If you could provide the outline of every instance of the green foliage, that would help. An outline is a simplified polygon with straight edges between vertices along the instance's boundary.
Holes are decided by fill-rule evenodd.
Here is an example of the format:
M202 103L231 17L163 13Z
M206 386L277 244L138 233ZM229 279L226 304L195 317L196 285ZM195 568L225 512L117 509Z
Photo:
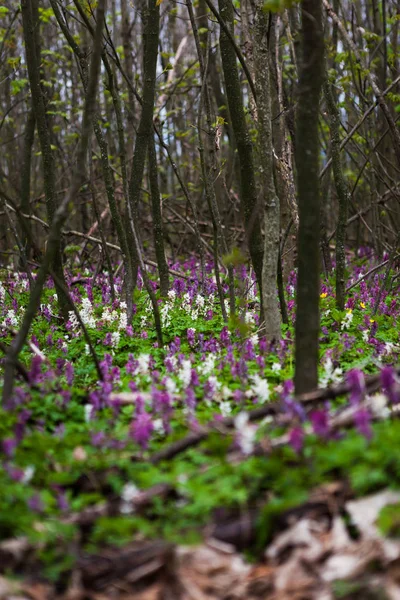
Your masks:
M272 12L274 13L283 12L284 10L292 8L292 6L300 0L265 0L263 7L264 12Z
M12 95L16 95L26 87L28 83L27 79L21 78L23 79L16 79L11 81L11 93Z

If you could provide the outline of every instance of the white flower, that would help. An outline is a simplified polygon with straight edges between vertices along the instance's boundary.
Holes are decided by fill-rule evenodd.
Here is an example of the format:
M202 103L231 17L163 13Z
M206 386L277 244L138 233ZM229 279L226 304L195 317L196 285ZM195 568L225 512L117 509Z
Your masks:
M24 472L21 482L26 484L30 482L32 479L35 472L35 467L33 466L29 466L24 469Z
M353 313L350 311L348 311L343 319L341 326L341 328L342 330L347 329L349 329L353 319Z
M5 319L10 321L10 325L14 327L18 326L18 319L14 311L15 310L10 309L6 314L6 315ZM3 327L5 327L5 323L3 323Z
M163 433L164 435L165 431L162 420L160 417L159 419L155 419L153 422L153 427L155 432L162 435Z
M212 372L215 366L216 357L213 353L209 353L206 357L203 363L199 367L199 371L203 374L207 374Z
M167 295L171 302L174 302L176 298L176 292L172 289L170 289Z
M88 355L90 354L90 349L88 344L85 344L85 354Z
M225 386L224 385L221 391L223 399L226 400L232 397L233 393L231 389L229 387Z
M362 334L362 338L364 342L368 342L369 336L369 332L367 330L363 330Z
M104 308L102 313L101 320L107 323L112 323L118 320L118 314L116 310L112 311L107 307L105 308Z
M163 327L167 327L170 323L171 322L170 311L171 305L167 303L165 303L162 307L160 311L160 314Z
M0 300L3 301L5 297L6 291L4 287L0 281Z
M166 377L165 380L165 385L166 389L170 394L174 394L175 393L177 388L176 384L170 377Z
M251 454L253 452L256 432L256 427L249 425L249 417L247 413L241 411L236 417L234 421L235 428L237 432L238 436L238 442L240 446L242 452L247 455Z
M220 411L223 417L227 417L232 412L232 408L230 402L226 401L222 401L219 405Z
M267 380L262 378L255 374L252 378L253 384L251 387L251 393L255 396L262 402L266 402L270 396L270 392Z
M143 374L147 374L149 370L150 356L149 354L145 354L143 353L138 356L137 361L138 359L138 366L139 372Z
M191 372L192 366L190 360L183 360L182 363L180 371L178 373L178 377L182 383L185 388L189 386L191 381Z
M93 408L94 407L90 404L85 404L84 407L85 422L87 423L90 421Z
M273 372L277 372L281 371L282 368L280 364L278 363L273 363L271 367L271 369Z
M79 328L79 323L77 318L74 312L73 311L69 311L68 315L69 317L69 321L72 328L74 330Z
M255 320L254 315L250 312L246 312L245 317L245 323L247 324L251 324L255 322Z
M388 405L387 397L382 393L379 393L369 398L370 402L369 403L373 412L377 417L382 418L388 418L391 413L390 409Z
M199 295L197 295L195 303L199 308L203 308L205 303L205 300L203 296Z
M337 383L341 381L343 373L343 370L339 368L333 368L333 364L332 360L329 356L325 362L325 370L324 374L320 378L320 386L325 387L331 383Z
M121 499L126 502L130 502L135 499L139 494L140 496L140 491L135 484L131 483L127 483L123 488L121 494Z
M250 337L250 340L254 347L258 344L259 341L258 336L259 335L255 334Z
M89 299L87 298L83 298L82 301L82 307L80 311L79 310L80 316L84 324L90 327L94 327L96 326L96 322L93 313L93 308L91 303Z
M221 384L218 380L216 376L210 376L208 379L208 383L210 387L210 393L212 396L221 388Z
M120 333L118 332L112 332L111 337L112 341L111 343L112 347L117 347L120 341Z
M134 510L134 506L133 508L132 503L140 494L140 490L132 483L127 483L123 488L121 493L121 497L120 512L123 514L131 514Z
M120 313L118 329L123 330L125 330L128 324L128 320L127 313L124 311ZM126 303L122 303L125 304L126 306Z

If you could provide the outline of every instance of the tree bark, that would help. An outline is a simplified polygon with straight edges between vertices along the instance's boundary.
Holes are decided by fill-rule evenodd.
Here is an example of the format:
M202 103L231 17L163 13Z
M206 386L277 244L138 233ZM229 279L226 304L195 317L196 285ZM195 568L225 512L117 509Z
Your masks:
M258 141L260 160L261 186L264 208L264 252L262 272L263 333L269 341L276 341L281 339L281 317L277 287L280 230L280 204L275 185L273 169L273 146L272 141L270 67L268 41L268 15L263 9L263 3L258 0L256 4L256 10L254 34L255 38L254 51L255 83L257 95L257 111Z
M302 17L301 41L302 53L298 89L298 105L296 119L296 143L295 154L297 174L299 206L298 257L297 302L295 337L295 388L296 394L306 393L318 385L319 334L320 323L319 304L320 280L319 242L320 226L319 137L318 132L320 94L323 80L323 62L324 48L322 20L321 0L303 0L301 5Z
M230 119L236 142L240 166L240 196L245 225L246 237L261 296L262 284L262 266L264 253L260 222L260 207L258 202L254 168L253 151L253 146L248 132L243 104L235 50L228 36L221 26L220 31L220 48ZM234 30L234 12L231 0L219 0L219 9L221 18L233 36Z
M340 148L340 118L339 113L332 89L332 85L326 74L326 78L324 82L324 93L327 110L329 117L333 174L337 196L339 201L339 213L336 231L336 305L340 310L344 309L346 293L346 286L345 269L346 265L345 244L348 208L350 200L350 195L346 181L344 177L341 161Z
M27 66L33 106L42 156L43 174L47 217L50 225L52 223L56 209L55 184L55 168L46 111L45 99L42 88L40 73L39 19L38 14L38 0L22 0L21 7ZM64 321L68 321L68 314L72 307L62 288L66 286L63 269L61 246L61 240L55 249L51 267L57 276L62 286L55 283L60 313Z

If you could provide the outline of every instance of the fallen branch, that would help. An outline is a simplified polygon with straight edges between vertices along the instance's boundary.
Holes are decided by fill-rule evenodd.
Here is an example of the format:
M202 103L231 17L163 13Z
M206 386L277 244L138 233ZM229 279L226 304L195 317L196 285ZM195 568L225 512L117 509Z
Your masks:
M206 439L213 432L233 428L236 417L227 417L203 427L198 431L189 433L187 436L173 443L151 456L149 460L152 464L157 464L163 460L167 460L181 453L188 449L196 446ZM348 394L351 390L350 384L346 381L342 381L341 383L327 388L319 389L295 397L294 400L303 405L313 405ZM250 422L258 421L267 416L274 416L283 410L280 402L276 402L261 406L247 413ZM380 389L381 385L380 373L372 375L365 376L365 385L367 394L374 393ZM396 372L400 376L400 367Z

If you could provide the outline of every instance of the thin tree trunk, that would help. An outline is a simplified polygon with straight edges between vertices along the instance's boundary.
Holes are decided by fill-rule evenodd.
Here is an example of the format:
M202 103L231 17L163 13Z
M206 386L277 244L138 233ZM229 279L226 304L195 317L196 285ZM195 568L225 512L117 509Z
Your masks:
M236 142L240 166L240 196L245 225L246 237L254 270L256 274L261 298L262 286L262 269L264 250L260 222L260 208L257 197L253 155L253 146L248 132L244 110L236 58L236 53L229 37L221 26L220 31L220 48L230 119ZM220 16L232 36L234 32L234 12L231 0L219 0L219 6Z
M45 196L48 221L52 223L56 209L55 182L55 170L49 130L46 113L45 99L43 93L40 74L39 18L37 0L22 0L21 7L27 66L32 98L32 103L36 122L42 157ZM65 286L65 281L62 262L61 241L55 249L52 265L52 269L56 274L60 282ZM68 315L71 305L61 286L55 283L59 309L65 323L68 319Z
M340 310L344 309L346 293L346 284L345 271L346 263L345 244L347 221L348 208L350 200L350 193L342 169L340 149L340 116L334 96L331 83L326 75L323 87L327 110L329 117L331 141L332 164L334 180L339 203L339 213L336 231L336 305Z
M35 124L35 115L33 107L29 112L25 128L22 162L21 167L20 210L21 208L22 213L30 215L31 213L30 203L31 181L31 172L32 152L34 140ZM29 219L25 220L27 230L31 233L27 234L22 228L20 236L22 245L25 250L26 259L29 260L31 253L31 248L30 239L32 238L31 225Z
M131 174L129 185L129 200L131 213L130 217L137 228L139 202L149 141L152 134L153 116L155 97L156 71L158 51L160 8L157 4L156 0L148 0L146 5L143 8L143 19L144 23L143 40L144 46L142 110L135 142ZM138 267L138 257L136 257L136 265L133 266L136 271Z
M125 280L127 307L128 319L132 318L132 296L135 285L135 281L132 266L132 258L134 250L129 247L126 233L114 194L114 184L108 156L108 147L100 124L101 120L100 116L96 111L93 116L93 128L100 151L100 159L109 207L112 220L122 252L125 271ZM81 75L84 91L87 92L88 80L88 61L86 53L80 49L62 18L58 5L55 0L50 0L53 11L63 33L79 62L81 69ZM109 76L108 82L113 99L119 135L121 129L117 103L115 101L115 93L111 68L102 51L102 58ZM78 0L74 0L77 9L91 35L94 36L94 31L87 17ZM124 182L127 178L125 164L122 159L126 155L121 153L121 141L119 139L122 176L124 185L124 190L127 198L126 184Z
M191 0L186 0L188 10L194 36L196 48L199 60L202 86L200 97L200 105L198 111L197 127L198 131L200 160L203 182L207 203L210 211L213 228L214 246L214 268L222 316L225 322L227 321L227 313L224 300L224 294L220 277L219 258L219 253L220 247L226 255L227 253L227 246L223 231L219 210L216 199L214 184L217 172L216 145L216 127L213 127L212 119L210 98L207 79L208 71L209 41L209 33L208 31L205 51L206 61L204 58L194 14L193 6ZM206 125L206 132L207 132L205 148L204 147L202 136L202 110L203 104L205 109ZM232 307L234 312L234 302Z
M5 360L2 398L4 404L8 401L13 393L14 381L14 373L19 354L25 343L29 333L31 325L39 307L43 289L49 270L54 262L60 243L62 227L68 215L68 207L75 199L85 177L83 165L85 165L87 152L94 113L94 108L99 75L102 45L102 33L105 15L105 0L99 0L96 11L96 29L94 37L92 56L89 74L87 91L82 121L82 131L77 153L76 161L70 187L64 199L55 212L50 228L47 240L46 251L36 277L35 283L31 291L29 301L18 333L11 344ZM59 279L57 285L64 285ZM55 277L59 276L55 272Z
M298 90L298 103L296 121L296 145L295 154L297 174L299 206L298 258L297 303L295 338L295 393L300 394L309 391L318 386L319 332L320 325L319 304L320 282L319 240L320 218L319 143L318 129L320 93L323 81L323 60L324 48L322 20L321 0L303 0L301 5L302 15L301 43L302 49Z
M153 232L155 251L158 270L160 281L160 291L162 296L166 296L169 289L169 274L168 265L165 253L164 235L161 205L161 198L158 179L157 158L154 136L152 135L150 139L148 148L149 170L149 177L151 196L153 227Z
M254 59L255 71L255 82L257 95L258 135L263 202L264 206L264 251L262 276L263 333L269 341L276 341L281 339L281 317L277 292L277 284L279 249L280 227L280 205L274 182L272 133L271 118L271 103L270 70L268 40L268 15L263 9L263 3L256 2Z

